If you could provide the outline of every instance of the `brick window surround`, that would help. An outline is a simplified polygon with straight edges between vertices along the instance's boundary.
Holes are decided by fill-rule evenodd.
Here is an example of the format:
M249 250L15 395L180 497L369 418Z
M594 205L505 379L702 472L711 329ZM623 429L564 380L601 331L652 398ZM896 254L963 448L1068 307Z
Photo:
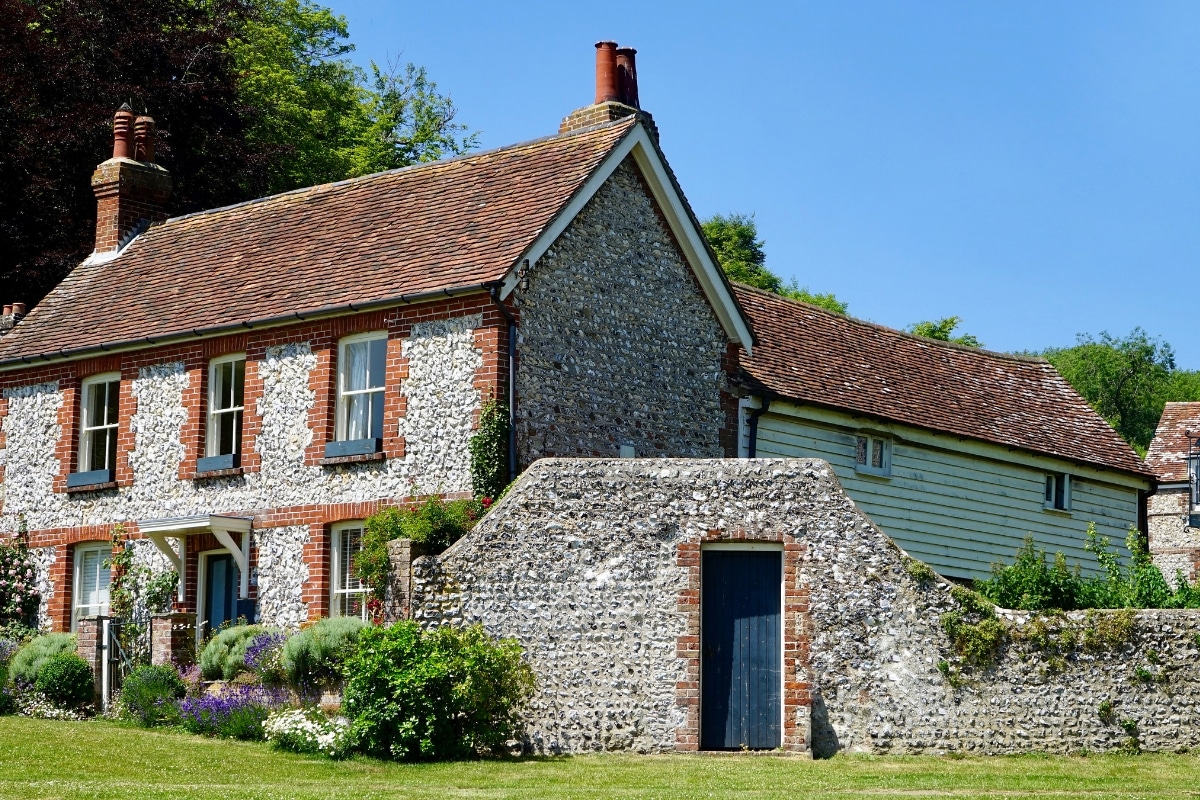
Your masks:
M721 542L776 543L782 544L784 601L781 624L784 649L782 664L783 678L782 696L784 717L781 747L788 752L805 753L810 751L811 689L807 678L810 658L809 589L799 583L800 565L808 549L792 534L781 532L748 532L741 528L731 530L710 529L701 537L686 540L677 544L677 565L686 571L686 582L678 597L676 609L686 617L685 633L676 639L676 656L684 660L685 678L676 683L676 702L685 712L685 723L676 731L676 751L695 751L699 749L700 735L701 663L701 552L704 544Z

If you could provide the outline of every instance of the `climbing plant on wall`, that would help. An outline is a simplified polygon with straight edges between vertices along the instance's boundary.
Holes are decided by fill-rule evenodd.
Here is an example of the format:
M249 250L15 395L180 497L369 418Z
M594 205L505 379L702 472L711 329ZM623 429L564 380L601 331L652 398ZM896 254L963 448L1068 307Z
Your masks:
M24 540L17 539L14 543L0 546L0 624L14 620L25 621L30 619L36 611L40 600L40 595L36 587L36 570Z
M486 505L501 495L508 484L508 446L509 424L507 409L494 399L488 399L481 408L478 431L471 437L469 445L470 453L470 468L473 493L477 498L486 499Z

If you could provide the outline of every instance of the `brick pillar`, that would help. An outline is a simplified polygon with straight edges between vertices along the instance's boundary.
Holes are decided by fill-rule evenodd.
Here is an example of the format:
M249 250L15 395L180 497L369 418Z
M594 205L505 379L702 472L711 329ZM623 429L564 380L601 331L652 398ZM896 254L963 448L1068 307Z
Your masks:
M151 663L156 664L173 664L183 667L194 665L196 658L196 614L189 612L175 612L171 613L151 615Z
M425 544L406 539L396 539L388 543L388 549L390 569L384 609L384 621L388 623L411 618L412 611L411 604L412 561L429 553L429 549Z
M101 697L103 662L107 652L103 639L104 623L110 618L106 616L87 616L79 619L77 627L77 654L87 663L93 674L94 686L94 695L98 702Z

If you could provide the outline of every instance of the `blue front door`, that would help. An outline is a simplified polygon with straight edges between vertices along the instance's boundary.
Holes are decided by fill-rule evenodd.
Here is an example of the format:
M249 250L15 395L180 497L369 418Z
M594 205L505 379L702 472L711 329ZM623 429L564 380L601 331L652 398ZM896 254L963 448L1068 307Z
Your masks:
M238 593L240 581L240 571L232 556L228 553L209 555L206 564L204 613L205 631L209 633L216 631L223 623L236 621Z
M701 748L712 750L743 749L771 749L781 746L781 604L782 552L713 549L702 552Z

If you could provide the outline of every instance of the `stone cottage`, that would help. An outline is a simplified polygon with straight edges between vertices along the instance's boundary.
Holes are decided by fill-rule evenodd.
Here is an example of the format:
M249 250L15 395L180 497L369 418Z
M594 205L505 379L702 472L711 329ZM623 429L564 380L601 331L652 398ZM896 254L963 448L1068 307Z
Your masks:
M1148 543L1154 562L1172 585L1180 573L1190 582L1195 582L1200 558L1200 402L1168 402L1165 407L1146 457L1146 466L1154 471L1158 481L1157 492L1149 499L1147 519Z
M749 315L756 337L755 350L740 360L741 372L732 376L740 394L740 456L813 457L828 461L853 501L911 555L953 578L987 577L994 562L1010 562L1028 534L1050 553L1062 551L1070 562L1095 567L1095 559L1083 549L1088 523L1122 547L1131 525L1144 530L1138 515L1154 479L1135 452L1045 359L993 352L919 337L738 285L734 295Z
M365 591L349 568L364 518L381 506L426 493L462 496L471 491L467 446L483 402L496 397L510 410L512 473L543 456L721 457L732 448L737 404L724 389L723 363L738 349L751 350L751 331L658 146L655 124L638 106L633 50L598 44L596 102L564 118L557 135L487 152L310 188L176 218L164 214L172 177L154 161L154 122L122 108L114 118L114 151L91 178L99 204L95 252L27 315L8 307L0 353L0 413L3 435L3 533L26 535L39 566L42 627L68 631L82 617L107 612L111 530L124 524L139 562L182 575L176 608L197 615L200 633L240 614L289 629L318 616L363 613Z

